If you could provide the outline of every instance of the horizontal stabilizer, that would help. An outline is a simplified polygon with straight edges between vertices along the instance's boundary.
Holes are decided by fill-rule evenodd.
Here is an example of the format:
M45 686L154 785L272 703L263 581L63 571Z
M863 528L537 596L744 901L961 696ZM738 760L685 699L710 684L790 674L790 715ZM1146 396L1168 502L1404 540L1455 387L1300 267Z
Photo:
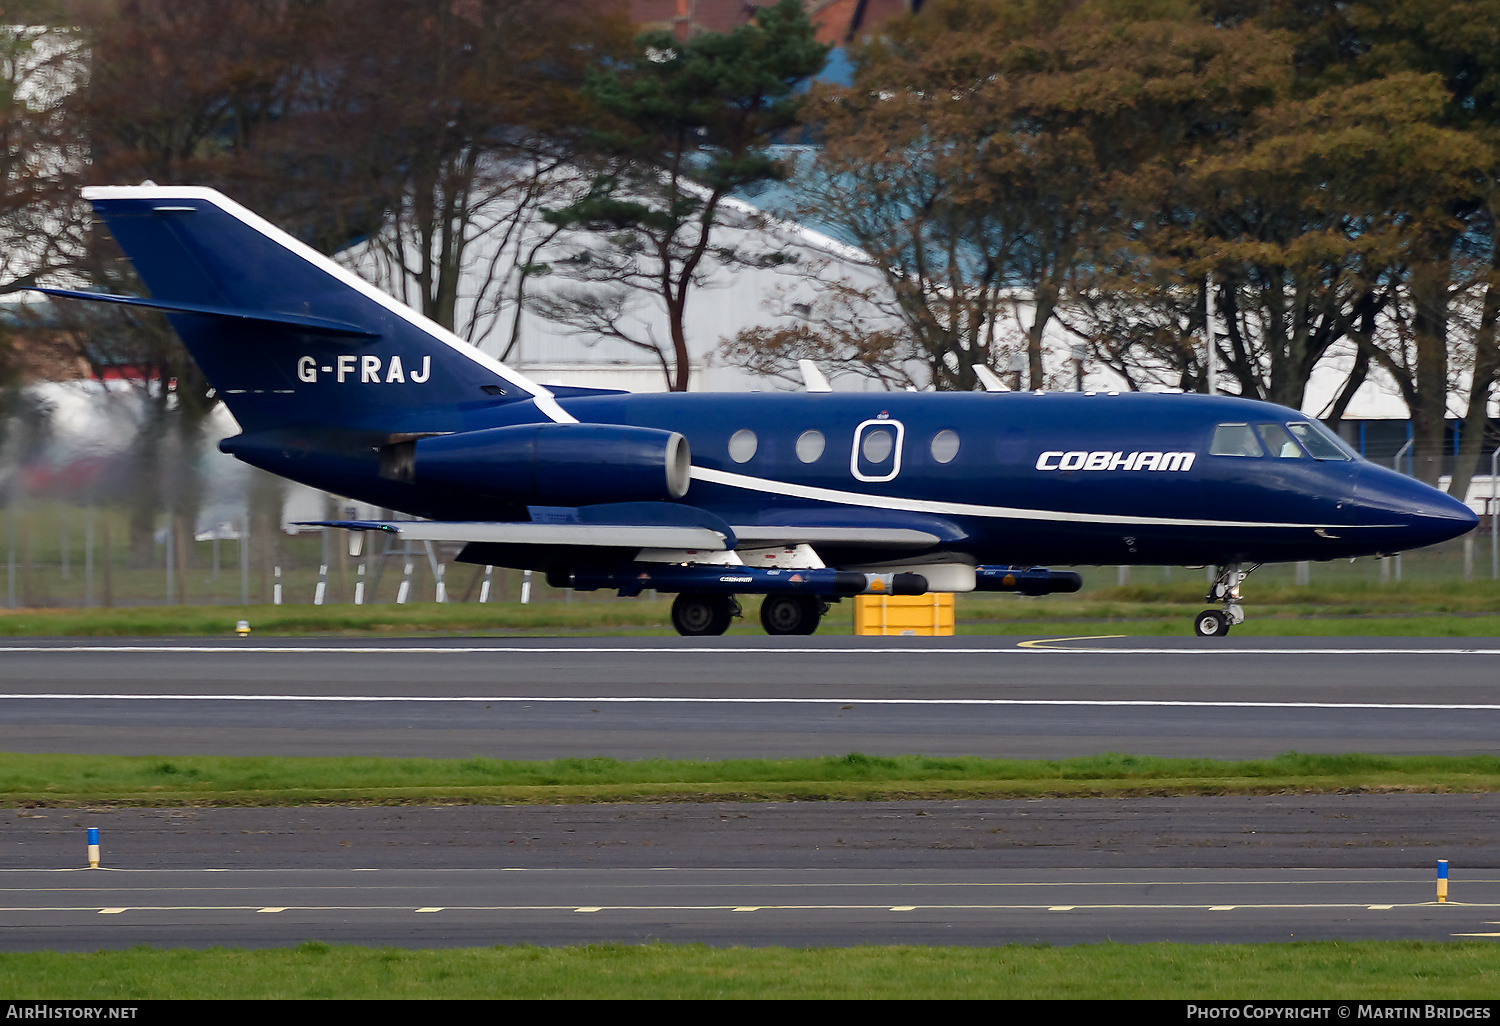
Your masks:
M190 314L209 317L270 324L293 329L306 334L354 338L378 338L381 334L351 324L304 315L182 302L165 301L139 297L41 287L34 287L30 290L58 297L155 309L169 313Z
M408 540L525 545L693 549L721 551L728 547L723 533L702 527L618 525L572 523L398 521L301 521L297 526L328 527L391 533Z

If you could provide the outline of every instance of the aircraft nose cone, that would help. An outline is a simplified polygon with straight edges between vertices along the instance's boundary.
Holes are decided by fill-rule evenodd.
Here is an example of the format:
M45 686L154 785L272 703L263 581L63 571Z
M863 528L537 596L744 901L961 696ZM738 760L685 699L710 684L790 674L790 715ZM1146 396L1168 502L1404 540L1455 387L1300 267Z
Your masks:
M1388 552L1434 544L1461 536L1477 526L1478 517L1466 504L1442 491L1386 468L1367 465L1361 468L1355 487L1355 503L1371 517L1383 519L1393 530L1383 537L1389 538Z

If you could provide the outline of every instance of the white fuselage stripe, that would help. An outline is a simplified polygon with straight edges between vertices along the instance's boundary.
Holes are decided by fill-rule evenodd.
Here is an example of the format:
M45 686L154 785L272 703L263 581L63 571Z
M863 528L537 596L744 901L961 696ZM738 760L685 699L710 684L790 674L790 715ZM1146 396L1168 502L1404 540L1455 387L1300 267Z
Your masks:
M692 477L705 482L757 492L870 508L937 514L1038 521L1061 521L1110 525L1172 526L1253 528L1296 528L1338 530L1400 527L1400 524L1372 524L1356 525L1323 523L1255 522L1099 514L993 506L966 503L873 495L812 486L799 485L694 466Z

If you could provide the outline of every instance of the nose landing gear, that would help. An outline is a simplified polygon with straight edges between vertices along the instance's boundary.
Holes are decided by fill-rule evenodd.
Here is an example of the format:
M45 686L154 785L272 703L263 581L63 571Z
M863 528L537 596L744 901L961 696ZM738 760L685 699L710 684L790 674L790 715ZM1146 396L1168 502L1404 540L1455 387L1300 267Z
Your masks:
M1254 564L1247 570L1241 570L1241 563L1218 566L1218 577L1206 596L1207 602L1220 602L1222 609L1205 609L1194 618L1194 630L1196 635L1202 637L1219 637L1227 635L1231 627L1243 623L1245 616L1240 602L1242 581L1261 564Z

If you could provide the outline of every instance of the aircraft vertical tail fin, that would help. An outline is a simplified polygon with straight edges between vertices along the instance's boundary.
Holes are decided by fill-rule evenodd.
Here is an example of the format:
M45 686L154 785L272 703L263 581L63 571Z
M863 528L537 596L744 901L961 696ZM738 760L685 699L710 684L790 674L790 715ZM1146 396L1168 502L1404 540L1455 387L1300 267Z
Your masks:
M137 304L164 309L190 352L246 431L292 424L330 424L398 431L453 431L467 410L531 400L548 420L571 421L548 390L516 373L298 240L214 190L196 187L91 187L83 192L124 250L153 296Z

